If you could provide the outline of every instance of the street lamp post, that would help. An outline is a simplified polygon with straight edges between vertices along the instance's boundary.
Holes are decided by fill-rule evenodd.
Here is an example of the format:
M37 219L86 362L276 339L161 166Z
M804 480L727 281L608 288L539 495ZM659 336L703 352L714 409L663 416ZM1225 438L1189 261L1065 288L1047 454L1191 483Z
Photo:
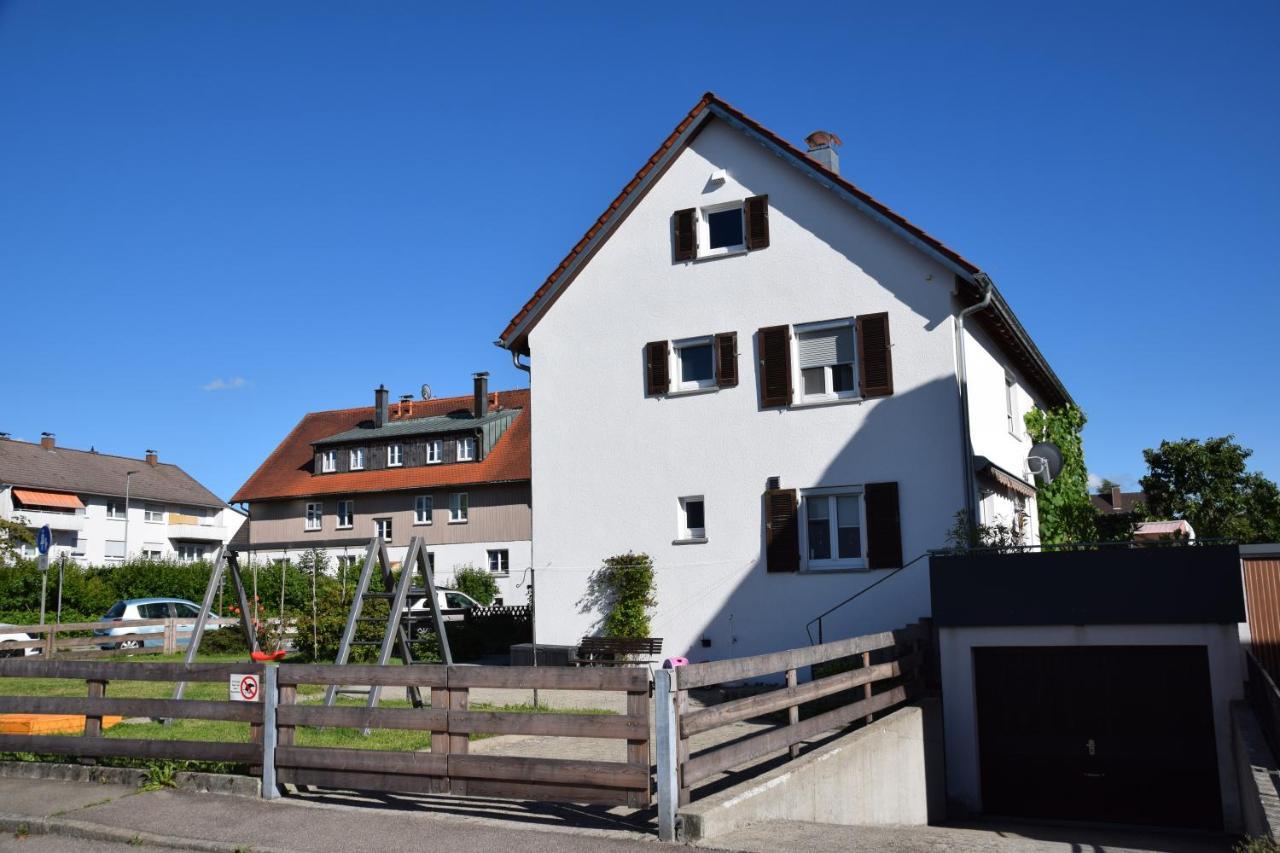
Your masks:
M140 473L139 469L126 472L126 486L124 516L125 527L124 536L124 551L123 562L127 562L129 551L129 522L130 493L131 477L135 474Z

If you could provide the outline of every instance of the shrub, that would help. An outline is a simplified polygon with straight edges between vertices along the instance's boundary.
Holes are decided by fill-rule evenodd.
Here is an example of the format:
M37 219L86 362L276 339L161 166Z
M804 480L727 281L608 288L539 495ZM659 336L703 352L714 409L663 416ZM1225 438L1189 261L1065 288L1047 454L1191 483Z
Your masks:
M496 581L489 572L470 565L465 565L456 571L454 580L455 588L471 597L484 606L490 605L497 596L499 591Z
M587 594L580 603L580 610L585 613L596 609L602 614L599 625L605 638L637 638L650 636L649 610L656 605L654 568L651 558L646 554L628 553L607 558L588 580Z

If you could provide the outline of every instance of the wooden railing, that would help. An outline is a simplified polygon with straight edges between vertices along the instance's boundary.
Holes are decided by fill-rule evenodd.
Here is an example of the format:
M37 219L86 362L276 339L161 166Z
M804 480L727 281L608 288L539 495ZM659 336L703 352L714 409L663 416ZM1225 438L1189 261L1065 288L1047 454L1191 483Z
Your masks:
M184 645L178 641L191 638L195 617L44 624L0 627L0 634L31 634L35 639L24 641L5 642L0 645L0 653L16 652L34 648L47 658L58 656L73 657L78 659L115 656L122 654L175 654ZM210 617L207 626L217 625L239 630L239 620ZM112 635L91 632L130 629L128 633ZM132 629L161 626L161 631L140 632ZM120 649L121 643L138 643L136 648Z
M649 676L647 670L592 671L550 668L419 665L401 667L310 665L279 666L278 744L275 759L278 782L362 789L462 794L647 807L651 801L649 746ZM626 692L628 713L620 715L471 711L468 707L472 688L564 689ZM620 739L626 741L626 762L468 754L469 737L478 733ZM294 746L296 726L406 729L432 732L430 752L415 752ZM430 688L430 708L336 707L295 704L299 684Z
M76 697L0 695L0 713L85 715L83 736L0 734L0 751L77 756L84 758L182 759L260 765L263 756L262 737L265 705L257 702L244 702L149 698L115 698L110 695L110 684L115 681L174 682L216 682L227 684L232 674L262 673L261 663L200 664L22 659L0 659L0 680L8 677L66 679L86 682L86 696ZM102 718L108 716L229 721L250 724L251 742L213 742L209 741L103 738Z
M906 628L758 656L694 664L657 672L658 784L660 838L673 840L675 807L689 802L694 788L722 772L788 750L791 758L797 758L801 744L855 723L872 721L875 715L915 698L922 687L930 634L928 623L923 621ZM748 682L781 675L785 682L777 688L698 709L690 708L689 691L729 683ZM748 737L714 745L693 754L690 744L693 736L744 720L765 718L778 714L778 721L770 728ZM798 679L805 668L813 668L812 679L802 684Z

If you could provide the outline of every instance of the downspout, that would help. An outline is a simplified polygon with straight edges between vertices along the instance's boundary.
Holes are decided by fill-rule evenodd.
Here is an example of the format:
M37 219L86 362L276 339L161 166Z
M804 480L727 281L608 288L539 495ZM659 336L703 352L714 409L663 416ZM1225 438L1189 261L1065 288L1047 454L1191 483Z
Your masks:
M966 359L965 354L964 324L966 317L988 308L993 298L994 285L985 273L978 272L974 276L974 281L979 287L983 297L978 302L960 311L957 316L956 329L957 364L960 393L960 415L963 452L963 479L966 516L971 530L976 529L978 521L975 502L976 480L973 457L968 400Z
M515 367L527 373L531 373L530 365L520 362L519 357L519 353L513 349L511 351L512 360Z

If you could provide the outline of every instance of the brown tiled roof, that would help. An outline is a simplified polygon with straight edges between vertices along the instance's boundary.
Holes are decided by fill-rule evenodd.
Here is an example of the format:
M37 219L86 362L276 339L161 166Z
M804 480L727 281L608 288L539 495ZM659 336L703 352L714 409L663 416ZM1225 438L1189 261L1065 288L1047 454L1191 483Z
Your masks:
M959 269L971 276L982 275L979 267L837 173L830 170L784 139L708 91L681 121L511 320L499 338L500 345L517 352L527 352L527 335L539 316L516 336L517 328L533 313L543 298L552 291L620 208L626 204L686 131L690 131L689 142L699 132L714 108L758 134L794 160L796 164L849 193L869 208L951 261ZM1050 405L1070 403L1072 399L997 292L994 305L978 315L996 336L1000 344L1010 351L1046 395ZM968 287L973 302L980 298L976 286ZM560 294L556 293L554 298L539 309L544 313Z
M0 483L68 493L124 497L127 472L135 472L129 479L130 498L206 507L224 507L224 502L176 465L165 463L151 465L142 459L57 447L46 449L39 444L12 440L0 440Z
M1099 512L1108 513L1115 511L1126 513L1132 512L1137 505L1146 504L1146 497L1144 492L1139 491L1135 492L1118 492L1119 502L1118 511L1113 500L1113 493L1097 494L1090 495L1090 501Z
M313 476L314 453L312 442L347 431L374 417L374 407L366 407L307 413L232 498L232 502L279 499L318 495L363 493L443 486L529 480L531 475L530 446L531 418L528 389L498 391L492 395L503 408L518 408L522 410L485 459L475 463L416 466ZM472 396L413 402L412 418L439 416L472 405ZM398 419L398 403L391 403L390 416Z

